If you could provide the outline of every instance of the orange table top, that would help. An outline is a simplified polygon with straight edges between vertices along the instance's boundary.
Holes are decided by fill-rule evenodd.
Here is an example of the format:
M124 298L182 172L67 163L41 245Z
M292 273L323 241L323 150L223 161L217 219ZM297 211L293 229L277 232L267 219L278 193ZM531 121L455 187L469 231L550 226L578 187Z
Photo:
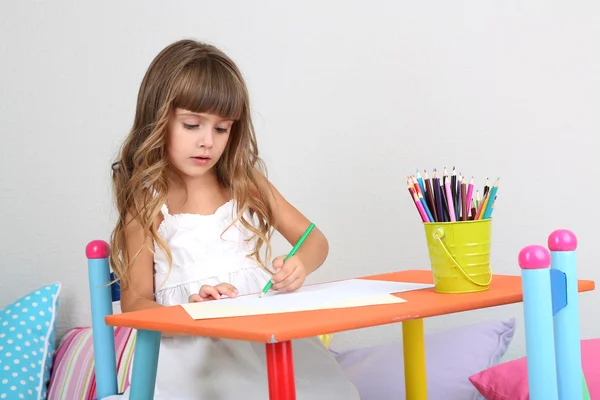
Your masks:
M200 320L193 320L181 306L172 306L113 315L106 317L106 323L111 326L120 326L141 329L201 336L259 342L278 342L349 330L399 322L410 319L429 317L521 302L522 298L521 276L494 275L492 283L487 291L467 294L438 294L431 288L399 293L397 296L408 301L402 303L335 309L295 312L276 314ZM370 279L417 283L433 283L431 270L408 270L399 272L364 277L361 279ZM594 290L595 286L594 281L578 280L579 293Z

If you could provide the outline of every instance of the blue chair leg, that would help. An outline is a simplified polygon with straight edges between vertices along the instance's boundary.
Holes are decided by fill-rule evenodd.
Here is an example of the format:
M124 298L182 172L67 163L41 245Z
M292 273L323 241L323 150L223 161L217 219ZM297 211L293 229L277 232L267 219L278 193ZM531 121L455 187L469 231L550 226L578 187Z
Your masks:
M160 343L161 333L156 331L138 330L137 334L134 357L131 381L130 400L148 400L154 398Z
M97 397L101 399L108 396L118 394L117 374L114 335L114 328L105 324L105 317L112 314L112 303L110 283L110 270L108 260L108 243L101 241L91 241L85 251L88 259L88 271L91 307L94 356L95 360L96 386Z

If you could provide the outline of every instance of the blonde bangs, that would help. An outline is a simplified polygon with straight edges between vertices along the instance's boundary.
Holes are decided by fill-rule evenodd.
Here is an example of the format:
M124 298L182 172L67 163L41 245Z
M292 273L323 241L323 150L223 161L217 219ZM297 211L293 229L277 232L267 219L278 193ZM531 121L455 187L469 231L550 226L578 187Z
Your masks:
M237 121L241 118L247 99L247 94L244 85L227 65L213 59L203 59L184 68L174 88L174 94L173 107L187 110L198 113L207 113L217 115L223 118Z

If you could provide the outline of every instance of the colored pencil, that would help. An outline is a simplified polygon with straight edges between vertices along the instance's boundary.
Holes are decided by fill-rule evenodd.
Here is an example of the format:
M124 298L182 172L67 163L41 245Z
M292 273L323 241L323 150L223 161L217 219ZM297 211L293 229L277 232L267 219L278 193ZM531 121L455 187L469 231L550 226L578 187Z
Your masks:
M480 216L480 215L483 211L483 207L486 197L486 195L485 194L479 203L479 204L477 208L477 212L475 218L475 220L478 220Z
M447 169L448 168L444 167L443 180L442 182L444 187L445 187L446 181L447 177L448 179L448 174Z
M473 203L473 195L474 183L474 179L472 176L468 186L467 193L467 210L470 210Z
M476 208L479 209L479 207L481 199L479 190L476 190Z
M467 200L468 196L466 192L467 191L465 182L463 176L461 186L461 193L462 213L462 221L467 221L468 219L468 215L469 209Z
M417 206L423 222L430 222L428 218L427 214L424 209L422 204L416 194L413 194L413 198Z
M438 216L437 213L437 208L435 202L435 197L434 193L432 189L431 180L428 176L428 175L425 169L424 171L425 179L424 178L426 188L427 190L427 195L429 202L430 206L430 210L433 215L434 221L439 222Z
M498 177L493 187L491 188L489 198L492 200L489 200L484 212L482 219L487 219L491 217L493 206L494 204L496 199L496 195L499 188L499 178Z
M456 221L454 205L452 189L451 184L451 180L447 179L446 180L445 187L446 191L446 195L448 206L450 219L451 223Z
M454 201L455 207L455 213L456 221L460 221L461 217L460 218L461 210L461 203L460 205L461 196L460 173L457 177L457 181L456 190Z
M413 176L411 174L410 179L412 184L415 190L415 194L416 192L418 194L420 191L420 185L418 183L417 179Z
M304 242L315 226L315 224L311 223L294 247L292 249L289 254L285 257L284 262L288 260L291 257L295 255L298 250ZM261 292L259 296L260 297L261 297L265 294L266 294L273 284L272 280L269 280Z
M413 199L414 199L415 192L413 187L410 181L407 181L408 190L412 200ZM418 205L413 201L416 209L420 212L419 209Z
M486 178L484 189L484 196L488 193L490 188L489 185L489 178Z
M432 174L433 175L429 179L428 183L426 183L426 187L428 188L430 187L432 199L432 201L434 204L435 214L434 212L434 217L436 220L436 222L439 222L439 208L437 196L437 192L435 188L435 182L436 184L435 175L435 167Z
M483 203L479 219L483 220L484 214L490 200L490 193L491 193L488 189L488 192L486 196L485 195L485 200Z
M453 206L456 216L457 202L457 188L456 186L457 182L456 171L456 167L453 167L451 179L451 191L453 203L452 202Z
M427 183L428 178L429 178L427 173L425 169L424 171L424 175L423 180L424 189L423 196L424 197L428 207L432 216L434 216L434 204L430 203L433 197L433 193L430 192L430 188L428 188Z
M446 180L442 179L439 183L441 197L442 203L443 214L444 218L443 217L443 222L448 222L450 221L448 203L446 194L445 185L443 182Z
M438 213L437 222L445 222L444 214L443 201L440 188L440 181L437 175L437 170L434 170L434 173L433 184L435 196L437 212Z
M497 197L497 195L495 199L494 197L494 201L491 206L491 210L489 218L491 218L493 212L495 207L495 201Z
M444 172L442 182L442 194L444 202L443 203L445 211L445 218L446 222L450 222L450 216L447 199L446 191L445 186L446 188L446 183L449 178L448 172L446 167L444 167Z
M416 173L417 171L416 179L420 187L421 191L421 193L423 193L425 192L425 188L423 182L423 180L420 173L418 169L417 169Z
M483 216L483 214L487 205L489 197L489 190L488 193L484 195L483 199L482 200L476 216L476 220L481 220Z
M423 197L422 193L418 193L418 198L422 205L426 213L428 218L428 222L432 222L433 221L433 217L426 202L424 197Z

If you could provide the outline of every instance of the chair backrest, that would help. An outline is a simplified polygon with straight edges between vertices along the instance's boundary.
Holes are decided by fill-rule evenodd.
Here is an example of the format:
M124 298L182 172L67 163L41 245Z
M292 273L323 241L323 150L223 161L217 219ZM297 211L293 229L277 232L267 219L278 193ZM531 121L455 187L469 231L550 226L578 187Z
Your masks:
M577 270L575 252L577 245L576 235L567 230L556 230L549 235L548 248L534 244L523 248L519 254L519 262L522 277L529 393L531 400L569 400L590 399L582 368L581 357Z
M105 324L105 317L112 314L112 302L120 299L119 283L112 283L115 275L111 274L108 260L109 246L104 240L94 240L86 245L86 254L88 261L88 270L91 306L93 343L95 364L96 388L96 395L99 400L109 396L118 394L116 354L115 349L114 328Z

